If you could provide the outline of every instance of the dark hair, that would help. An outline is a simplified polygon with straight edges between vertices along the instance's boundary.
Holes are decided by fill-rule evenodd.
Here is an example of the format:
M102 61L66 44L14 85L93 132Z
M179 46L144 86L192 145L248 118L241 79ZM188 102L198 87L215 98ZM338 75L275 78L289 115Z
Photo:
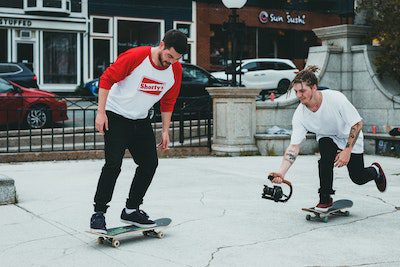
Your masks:
M182 54L186 54L188 48L187 39L186 35L182 33L182 32L178 30L173 29L166 32L162 41L163 41L165 45L165 49L169 49L169 48L173 47L177 53Z
M316 75L315 74L319 69L320 68L315 65L310 65L298 73L293 80L289 88L290 89L292 88L294 84L299 83L305 82L307 86L313 87L311 86L316 85L318 86L318 79Z

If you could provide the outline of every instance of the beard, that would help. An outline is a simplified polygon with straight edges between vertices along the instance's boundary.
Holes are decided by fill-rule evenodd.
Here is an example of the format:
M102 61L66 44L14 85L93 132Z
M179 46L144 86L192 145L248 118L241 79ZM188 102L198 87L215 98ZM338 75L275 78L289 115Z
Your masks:
M161 54L161 52L158 56L159 61L163 67L168 67L172 64L168 62L163 60Z

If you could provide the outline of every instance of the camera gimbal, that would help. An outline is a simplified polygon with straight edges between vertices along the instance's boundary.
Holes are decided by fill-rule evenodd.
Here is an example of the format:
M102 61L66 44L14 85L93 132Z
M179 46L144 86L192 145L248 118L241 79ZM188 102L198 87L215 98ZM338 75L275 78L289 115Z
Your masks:
M262 197L263 198L275 201L276 202L287 202L290 198L292 194L292 186L290 182L284 179L283 178L283 183L285 183L290 189L289 195L284 194L282 188L279 186L267 187L269 186L265 185L264 186ZM271 181L275 178L271 175L269 175L268 178Z

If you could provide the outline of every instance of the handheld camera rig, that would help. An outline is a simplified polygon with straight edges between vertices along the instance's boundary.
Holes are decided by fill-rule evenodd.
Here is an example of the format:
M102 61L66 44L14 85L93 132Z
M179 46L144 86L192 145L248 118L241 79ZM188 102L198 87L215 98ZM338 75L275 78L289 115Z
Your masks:
M290 182L286 180L283 180L283 184L284 183L289 187L290 191L288 195L284 194L281 186L277 186L269 187L265 184L264 187L262 197L263 198L275 201L276 202L286 202L290 199L293 190ZM271 181L275 178L271 175L269 175L268 178Z

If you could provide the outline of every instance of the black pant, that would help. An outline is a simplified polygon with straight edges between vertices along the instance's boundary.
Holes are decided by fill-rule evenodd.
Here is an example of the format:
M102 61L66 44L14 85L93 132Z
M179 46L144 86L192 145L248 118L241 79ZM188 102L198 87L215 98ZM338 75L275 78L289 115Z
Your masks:
M319 170L320 186L319 193L326 195L334 194L334 190L332 189L333 179L333 175L334 161L339 149L337 145L333 141L331 138L326 137L319 139L319 149L321 157L319 161ZM350 161L348 162L347 167L351 180L356 184L361 185L373 180L377 177L377 173L374 167L370 167L364 168L364 163L363 154L357 154L351 153Z
M121 170L121 166L125 150L128 149L138 167L137 168L130 188L129 197L126 202L126 208L138 208L143 201L143 198L152 180L158 165L158 161L155 138L151 124L149 119L131 120L112 112L107 111L109 130L105 132L104 141L105 139L105 162L99 179L96 193L94 199L94 206L95 212L101 211L105 213L111 200L116 182Z

